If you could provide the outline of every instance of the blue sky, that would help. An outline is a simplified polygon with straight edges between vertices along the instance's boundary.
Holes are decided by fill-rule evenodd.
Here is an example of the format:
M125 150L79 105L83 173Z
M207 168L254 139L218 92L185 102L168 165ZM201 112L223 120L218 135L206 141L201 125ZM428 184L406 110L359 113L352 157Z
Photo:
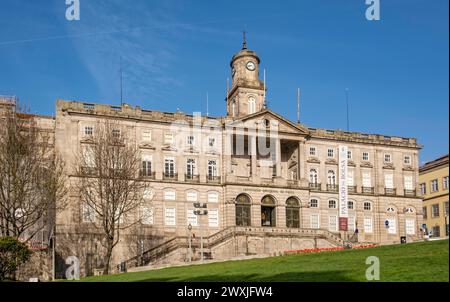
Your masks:
M124 98L127 103L157 110L174 111L178 108L185 112L206 111L206 95L208 91L211 115L225 115L226 78L230 76L229 63L232 55L241 48L242 28L248 29L248 46L258 53L267 72L268 99L270 108L292 120L296 120L296 88L302 89L302 122L309 126L336 129L346 129L345 88L350 90L350 127L353 131L415 137L424 145L421 155L421 163L448 153L449 90L448 81L448 0L381 0L381 20L369 22L365 17L365 0L317 0L271 1L176 0L170 1L81 0L81 20L69 22L65 18L66 0L1 0L0 5L0 95L16 95L36 113L54 114L56 98L115 104L120 102L119 61L123 57L124 85Z

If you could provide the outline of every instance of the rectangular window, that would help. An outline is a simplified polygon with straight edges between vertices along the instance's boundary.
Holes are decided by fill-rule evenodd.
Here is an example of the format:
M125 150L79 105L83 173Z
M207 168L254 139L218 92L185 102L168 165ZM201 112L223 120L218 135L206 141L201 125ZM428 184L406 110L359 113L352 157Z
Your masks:
M347 157L350 161L352 158L352 151L348 150L347 155Z
M214 138L209 138L209 139L208 143L209 147L215 147L216 141L216 139Z
M186 193L186 197L187 201L191 202L195 202L198 201L198 193L194 191L191 191Z
M311 228L316 229L320 228L319 214L312 214L310 217Z
M121 136L121 130L119 129L113 129L112 132L112 137L115 138L120 138Z
M219 194L215 192L212 192L208 193L208 202L213 203L217 203L219 200Z
M368 217L364 218L364 229L365 233L373 233L373 222L372 218L366 218Z
M362 172L363 179L362 180L363 187L372 187L371 182L371 173L368 171L364 171L366 172Z
M332 148L328 148L327 152L327 156L330 158L333 158L334 156L334 149Z
M170 208L165 208L165 225L170 226L175 226L176 224L176 208L172 207L168 207Z
M151 130L149 130L145 129L147 130L142 130L141 134L141 138L143 142L151 142L152 140L152 134Z
M369 153L367 152L363 152L362 155L362 160L365 161L369 161Z
M349 218L348 216L348 231L353 232L355 231L356 227L356 220L354 216L350 216Z
M414 178L410 175L406 175L405 177L404 175L404 189L407 190L414 190L413 179Z
M165 133L164 139L164 143L167 144L173 144L174 138L173 133Z
M444 212L447 217L449 214L449 202L447 201L445 202L444 203Z
M405 155L404 158L404 164L407 165L411 165L411 156L407 155Z
M348 170L347 173L347 185L350 186L354 186L354 170Z
M172 157L166 157L165 159L164 172L166 177L174 177L175 173L175 159Z
M194 210L188 209L187 212L187 225L196 226L198 226L198 217L199 216L195 215Z
M427 208L425 205L423 208L423 218L426 219L427 219Z
M405 220L406 228L406 234L409 235L415 235L415 220L413 219L407 219Z
M188 136L187 137L187 145L192 146L195 144L195 137L191 135L190 135Z
M316 147L311 147L310 146L309 151L310 156L316 156Z
M385 219L389 222L388 229L388 234L395 234L397 233L396 228L396 219L392 218L387 218L389 219Z
M422 196L426 194L426 183L421 183L420 186L420 191Z
M176 192L173 190L166 190L168 191L164 191L164 200L176 200Z
M215 228L219 227L219 214L218 210L214 209L215 210L210 210L208 211L208 215L209 227L211 227Z
M145 176L151 176L152 174L152 156L150 155L144 155L142 158L142 175Z
M391 155L389 154L385 154L384 157L384 162L387 163L391 163Z
M84 135L87 136L92 136L93 134L94 129L93 126L85 126L84 129Z
M329 231L333 232L337 232L338 230L338 217L336 216L329 216Z
M439 204L435 204L433 205L432 206L432 218L435 218L440 216L439 209Z
M94 223L95 221L95 210L88 204L83 204L82 209L82 221L85 223Z
M385 176L385 188L389 188L390 189L394 188L393 175L392 173L386 173Z
M215 160L209 160L208 163L208 177L211 178L216 177L217 175L217 165Z
M186 175L191 178L195 175L196 165L195 159L187 159L186 166Z
M143 206L141 212L141 220L142 224L147 225L153 225L154 223L154 211L152 207Z
M434 180L432 180L431 183L431 192L437 192L438 190L438 180L436 179Z
M443 188L444 190L448 190L449 180L449 176L445 176L444 178L443 176Z

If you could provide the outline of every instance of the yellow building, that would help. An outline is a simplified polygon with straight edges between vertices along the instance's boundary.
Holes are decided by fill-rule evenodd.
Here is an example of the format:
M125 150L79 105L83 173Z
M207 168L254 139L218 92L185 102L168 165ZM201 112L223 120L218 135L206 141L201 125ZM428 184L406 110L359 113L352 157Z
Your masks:
M430 237L449 237L449 155L446 155L426 163L419 169L419 176L420 190L423 197L423 222Z

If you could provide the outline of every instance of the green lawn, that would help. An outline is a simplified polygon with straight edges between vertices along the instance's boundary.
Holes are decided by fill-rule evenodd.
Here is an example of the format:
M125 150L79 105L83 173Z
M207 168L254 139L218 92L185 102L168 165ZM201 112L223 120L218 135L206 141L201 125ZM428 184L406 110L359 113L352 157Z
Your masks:
M349 250L333 252L326 252L311 254L301 254L268 258L237 261L190 266L116 275L84 278L80 281L99 282L109 281L111 282L162 281L237 281L241 282L294 281L366 281L365 272L368 266L365 262L368 256L379 256L380 264L380 281L449 281L449 240L440 240L442 241L423 242L358 250Z

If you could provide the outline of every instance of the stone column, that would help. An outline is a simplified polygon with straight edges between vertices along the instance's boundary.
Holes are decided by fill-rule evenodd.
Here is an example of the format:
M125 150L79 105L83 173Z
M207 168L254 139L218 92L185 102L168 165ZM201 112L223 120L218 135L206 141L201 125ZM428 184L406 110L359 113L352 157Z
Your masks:
M281 177L281 145L280 138L277 138L276 141L276 175L277 177Z
M257 147L256 143L257 143L256 135L251 135L253 136L250 136L250 150L251 160L251 174L252 178L256 177L257 175Z

